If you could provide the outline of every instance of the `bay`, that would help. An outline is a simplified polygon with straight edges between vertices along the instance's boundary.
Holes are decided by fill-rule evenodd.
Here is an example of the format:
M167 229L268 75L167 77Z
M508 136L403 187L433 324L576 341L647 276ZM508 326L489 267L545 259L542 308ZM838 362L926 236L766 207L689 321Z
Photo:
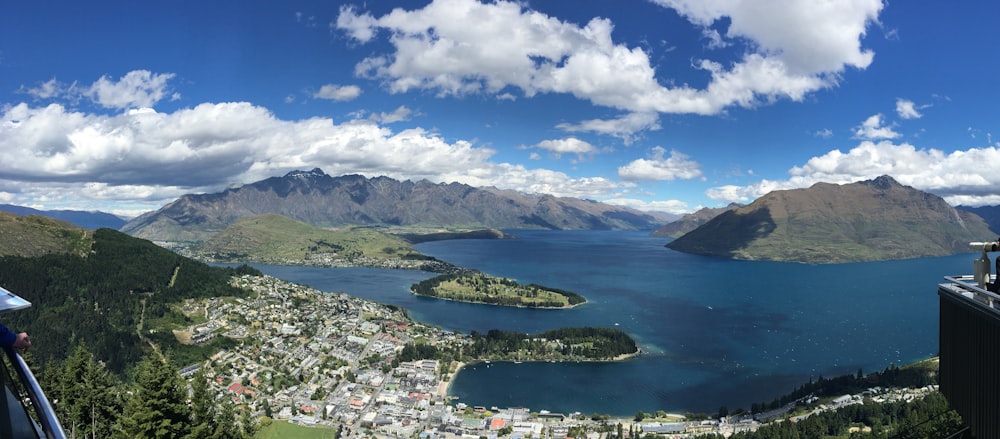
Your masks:
M458 240L423 243L416 247L423 253L452 263L520 281L575 291L588 299L588 303L572 310L535 310L453 302L415 296L407 292L411 284L434 275L426 272L372 269L257 266L267 274L333 292L337 291L406 308L414 319L462 332L502 329L531 333L567 326L620 327L638 340L644 354L633 360L617 363L498 363L470 366L457 375L450 392L468 405L523 406L536 410L631 415L638 411L715 412L720 406L749 408L753 402L767 402L813 378L877 370L937 355L938 306L936 286L944 276L971 272L973 254L895 261L825 265L729 260L685 254L663 247L668 239L652 237L646 232L577 231L512 231L518 238L503 240Z

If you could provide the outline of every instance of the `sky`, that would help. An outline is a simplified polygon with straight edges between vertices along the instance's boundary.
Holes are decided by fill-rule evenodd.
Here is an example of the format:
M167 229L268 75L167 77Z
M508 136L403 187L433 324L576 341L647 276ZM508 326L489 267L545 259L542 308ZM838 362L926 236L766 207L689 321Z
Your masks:
M331 175L355 174L473 185L589 199L645 210L679 214L735 202L748 203L770 191L807 187L818 182L844 184L889 174L902 184L939 195L953 205L1000 205L1000 140L991 138L998 122L994 108L1000 97L997 17L1000 4L982 1L924 2L865 0L584 0L508 1L453 0L336 2L239 0L150 2L41 0L0 4L0 202L42 209L97 210L130 216L157 209L185 194L215 192L294 171L319 168Z

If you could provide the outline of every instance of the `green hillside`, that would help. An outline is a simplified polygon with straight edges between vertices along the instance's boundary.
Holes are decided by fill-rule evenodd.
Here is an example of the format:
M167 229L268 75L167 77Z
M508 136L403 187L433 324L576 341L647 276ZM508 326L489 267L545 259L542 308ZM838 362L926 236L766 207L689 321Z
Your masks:
M77 343L84 343L110 370L120 373L135 363L155 344L178 361L184 361L186 347L180 346L169 332L149 331L163 321L183 321L185 317L171 306L186 298L242 296L244 292L230 285L230 277L239 272L257 272L250 268L230 269L214 267L180 256L145 240L138 239L110 229L100 229L94 232L92 244L84 257L68 254L50 254L37 257L0 256L0 285L32 302L33 307L3 314L3 323L12 329L30 333L33 343L31 354L42 362L66 358ZM209 352L220 347L210 343L199 348Z
M282 216L273 214L246 218L227 228L204 243L198 250L201 256L211 260L233 262L286 263L300 263L304 261L313 261L320 265L323 260L333 260L353 261L362 258L385 259L423 259L422 255L418 252L404 239L369 228L359 227L347 227L334 230L320 228Z
M0 212L0 256L24 256L29 257L50 254L67 254L85 255L93 242L92 232L68 223L41 216L34 215L22 216L5 212Z

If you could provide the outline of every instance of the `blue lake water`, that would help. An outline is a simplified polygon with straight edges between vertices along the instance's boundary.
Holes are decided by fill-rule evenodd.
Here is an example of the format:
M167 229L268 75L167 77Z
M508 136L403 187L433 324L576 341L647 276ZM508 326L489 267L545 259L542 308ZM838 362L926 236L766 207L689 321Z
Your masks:
M517 239L440 241L417 245L421 252L452 263L517 280L575 291L590 302L572 310L535 310L460 303L413 296L408 291L409 286L434 274L423 272L354 268L335 269L325 268L259 266L265 273L327 291L343 291L362 298L406 307L414 319L460 331L506 329L532 333L567 326L620 327L638 340L645 354L636 359L618 363L497 363L466 368L457 377L450 391L469 405L524 406L537 410L625 415L654 410L713 412L721 406L749 408L752 402L767 402L812 378L878 370L935 355L938 350L938 300L935 288L944 276L971 272L972 253L938 258L832 265L734 261L684 254L663 247L668 239L651 237L643 232L563 231L516 231Z

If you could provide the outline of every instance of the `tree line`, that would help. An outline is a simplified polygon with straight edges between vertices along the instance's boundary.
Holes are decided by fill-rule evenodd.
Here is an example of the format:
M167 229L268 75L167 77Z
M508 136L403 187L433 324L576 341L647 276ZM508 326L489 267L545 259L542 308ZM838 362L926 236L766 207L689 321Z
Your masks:
M127 383L118 379L83 345L78 345L64 361L51 363L42 376L41 382L67 436L81 438L128 438L239 439L253 438L259 425L245 405L239 405L230 398L217 398L203 369L191 377L190 383L183 379L171 363L155 355L146 355L134 368L132 381Z

